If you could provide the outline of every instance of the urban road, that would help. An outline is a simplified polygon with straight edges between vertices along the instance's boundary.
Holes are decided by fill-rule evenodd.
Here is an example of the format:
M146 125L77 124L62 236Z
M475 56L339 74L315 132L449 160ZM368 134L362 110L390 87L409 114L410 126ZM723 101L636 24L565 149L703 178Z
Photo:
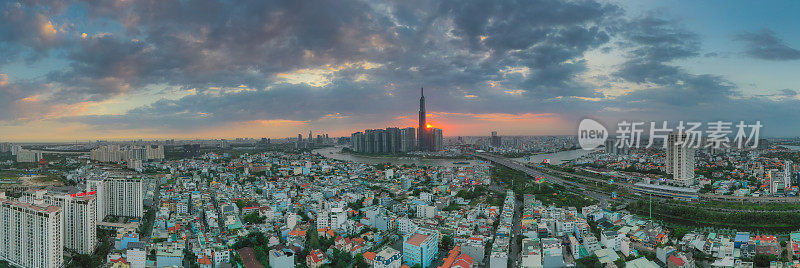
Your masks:
M607 205L611 199L610 195L606 193L598 192L596 190L581 184L567 180L551 174L547 174L529 167L525 166L518 162L504 157L486 154L476 154L476 156L483 159L524 173L532 177L546 177L546 181L549 183L565 186L569 191L584 194L601 202L601 205Z
M518 162L504 157L483 153L474 155L483 159L524 173L532 177L546 177L547 182L564 186L569 190L578 193L582 193L601 202L601 206L607 204L612 200L608 193L600 192L596 189L579 183L568 180L558 176L571 177L593 182L596 184L605 183L609 183L605 180L596 178L552 169L547 169L546 173L541 171L524 165ZM800 197L779 197L765 196L761 197L745 196L738 196L707 194L698 194L699 200L710 201L741 202L756 203L800 203ZM727 212L772 212L769 210L753 210L703 207L703 209ZM644 199L633 195L621 196L615 201L629 202L633 200ZM614 183L628 189L633 187L632 183L616 182ZM779 210L782 211L792 211L790 210ZM656 195L652 198L658 198Z

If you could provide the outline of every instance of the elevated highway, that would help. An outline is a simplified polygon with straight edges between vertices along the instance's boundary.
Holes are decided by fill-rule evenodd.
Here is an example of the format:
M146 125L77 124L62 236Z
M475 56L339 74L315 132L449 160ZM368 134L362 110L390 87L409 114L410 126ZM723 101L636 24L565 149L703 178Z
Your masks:
M519 162L502 157L488 154L474 154L477 157L505 167L522 172L532 177L546 177L546 182L563 186L573 192L586 195L600 201L604 204L609 202L611 199L610 193L603 193L579 183L564 179L558 176L551 175L523 165Z
M545 173L539 170L525 166L518 162L504 157L483 153L479 153L474 155L480 158L524 173L533 177L546 177L548 182L579 190L585 193L593 193L592 197L597 198L595 195L608 197L599 200L606 200L610 199L610 193L602 193L591 187L565 179L559 176L571 177L578 178L585 181L595 182L596 185L608 183L607 180L551 169L547 169ZM759 197L705 194L697 194L697 200L702 201L744 202L751 203L800 203L800 197L783 197L763 196ZM627 189L635 189L634 183L616 182L614 184ZM639 198L629 196L629 198L635 199Z

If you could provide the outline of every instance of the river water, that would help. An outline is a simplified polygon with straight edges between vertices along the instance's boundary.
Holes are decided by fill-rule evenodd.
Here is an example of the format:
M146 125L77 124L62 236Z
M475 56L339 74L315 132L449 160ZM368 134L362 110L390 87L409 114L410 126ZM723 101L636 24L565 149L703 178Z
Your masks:
M349 161L367 164L378 164L389 163L397 165L409 165L414 164L419 166L422 165L449 167L460 166L465 166L454 164L454 162L468 162L471 164L477 164L480 160L455 159L425 159L414 157L382 157L364 156L340 153L341 147L327 147L313 150L314 153L318 153L328 158L344 161ZM592 151L574 150L543 154L533 155L527 160L524 158L515 158L514 160L521 162L540 162L544 159L549 159L551 164L559 164L565 161L576 159L591 152Z
M314 151L311 152L318 153L328 158L344 161L349 161L366 164L380 164L389 163L397 165L402 165L404 164L409 165L414 164L418 166L424 165L449 167L460 166L466 166L453 164L455 162L468 162L471 164L475 164L479 162L479 160L456 159L425 159L413 157L389 157L367 156L355 155L342 153L340 152L342 147L330 147L312 150Z

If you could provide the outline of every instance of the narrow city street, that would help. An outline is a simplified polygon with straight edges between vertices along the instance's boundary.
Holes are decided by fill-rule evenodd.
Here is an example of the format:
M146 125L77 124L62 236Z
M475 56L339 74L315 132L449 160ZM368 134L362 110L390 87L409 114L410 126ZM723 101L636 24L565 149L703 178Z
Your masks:
M521 232L521 219L522 215L523 203L519 198L515 198L515 210L513 220L513 225L511 235L509 262L513 262L513 267L519 267L521 258L521 239L522 241ZM518 196L524 195L522 193L514 193Z

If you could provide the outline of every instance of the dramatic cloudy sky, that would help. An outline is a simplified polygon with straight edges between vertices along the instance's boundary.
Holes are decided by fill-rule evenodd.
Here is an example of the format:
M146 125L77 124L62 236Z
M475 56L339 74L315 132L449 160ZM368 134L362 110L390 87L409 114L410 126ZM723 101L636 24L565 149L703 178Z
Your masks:
M287 137L310 131L343 135L357 129L415 125L419 87L425 87L430 122L445 129L446 135L485 135L493 129L507 135L572 134L581 118L592 117L613 125L620 120L762 120L765 136L797 136L800 132L800 26L798 1L606 1L508 0L296 1L249 0L235 1L195 0L0 0L0 140L34 141L151 138Z

